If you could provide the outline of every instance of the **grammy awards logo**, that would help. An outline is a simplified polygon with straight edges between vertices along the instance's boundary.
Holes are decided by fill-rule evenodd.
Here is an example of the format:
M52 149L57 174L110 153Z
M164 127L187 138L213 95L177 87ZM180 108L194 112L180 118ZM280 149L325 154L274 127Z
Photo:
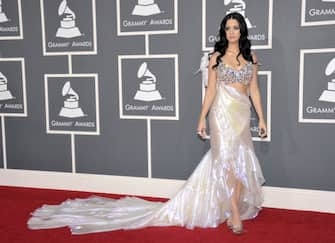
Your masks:
M62 15L63 17L60 21L60 26L57 31L56 36L56 37L65 38L72 38L77 37L82 35L78 27L76 27L76 22L75 24L76 17L75 13L68 7L67 0L62 0L62 1L59 6L58 10L58 14L61 18Z
M138 0L138 4L133 8L132 15L143 16L149 16L159 14L161 13L161 11L159 7L155 2L154 0Z
M241 14L245 19L248 29L253 28L257 27L256 26L251 24L250 20L245 16L246 4L243 0L224 0L224 5L234 4L234 6L230 8L229 9L226 13L227 14L234 12L237 12Z
M161 100L163 99L161 95L157 89L156 91L156 88L157 80L155 75L151 73L147 67L147 63L143 62L140 66L137 73L137 77L140 79L144 77L148 77L146 79L142 80L142 81L139 86L139 91L138 89L134 97L135 100L146 101L154 101Z
M62 96L67 96L66 100L64 101L64 105L59 113L59 116L71 118L74 118L86 116L86 114L84 114L82 110L79 106L79 96L71 87L70 81L67 81L64 85L62 89Z
M334 7L335 0L319 0L318 2L320 3L315 3L316 1L309 0L302 0L304 8L302 12L302 24L305 25L319 25L334 24L334 20L333 16L335 12L335 8ZM306 22L306 16L313 20L314 21L308 20L310 21ZM325 18L325 16L328 16L328 19Z
M6 76L4 75L0 72L0 100L4 100L15 99L15 97L13 97L11 93L8 89L7 84L8 82Z
M0 0L0 23L4 23L9 21L6 15L3 11L2 6L2 0Z
M328 89L323 91L320 97L319 96L319 101L331 102L335 102L335 79L333 79L329 82L328 83ZM330 76L331 74L335 73L335 56L328 64L325 70L325 72L326 76Z

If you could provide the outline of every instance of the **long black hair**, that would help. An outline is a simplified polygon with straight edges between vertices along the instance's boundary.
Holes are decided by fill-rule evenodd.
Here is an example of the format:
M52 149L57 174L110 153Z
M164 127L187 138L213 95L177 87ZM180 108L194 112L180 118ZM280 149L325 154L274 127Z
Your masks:
M216 52L221 53L217 56L216 61L216 65L213 66L213 68L217 67L221 61L221 59L225 54L228 47L228 41L226 37L226 33L225 29L227 21L230 19L234 19L238 21L240 30L239 48L239 52L236 58L240 65L240 61L238 60L238 56L242 55L244 59L253 63L254 64L256 64L253 59L251 53L250 46L251 48L251 43L249 39L248 38L248 28L243 16L239 13L237 12L233 12L228 14L223 18L223 19L220 25L220 28L218 36L219 36L219 40L217 41L216 42L214 46L214 50L211 54L215 53Z

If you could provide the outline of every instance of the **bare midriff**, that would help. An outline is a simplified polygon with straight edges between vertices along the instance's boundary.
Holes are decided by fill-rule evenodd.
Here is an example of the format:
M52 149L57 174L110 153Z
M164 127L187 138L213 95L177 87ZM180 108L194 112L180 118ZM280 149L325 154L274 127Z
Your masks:
M240 93L247 95L248 89L248 85L246 85L238 83L229 83L225 85L232 86L234 88Z

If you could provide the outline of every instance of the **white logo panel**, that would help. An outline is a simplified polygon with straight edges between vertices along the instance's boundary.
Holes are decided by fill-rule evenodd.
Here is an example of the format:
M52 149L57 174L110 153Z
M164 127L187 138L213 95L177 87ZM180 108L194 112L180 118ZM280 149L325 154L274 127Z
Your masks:
M70 74L66 75L58 74L45 74L45 87L46 117L47 133L69 134L96 135L100 134L99 123L99 106L98 83L97 74Z
M7 116L27 116L26 99L27 101L26 94L25 68L24 59L22 58L0 58L0 114Z
M178 100L178 55L156 55L140 56L119 56L119 82L120 118L129 119L147 119L178 120L178 111L179 107Z
M301 9L301 26L309 26L328 25L335 24L335 0L302 0Z
M258 126L258 122L259 120L256 112L253 106L251 108L250 129L253 141L259 141L270 142L271 140L271 82L272 78L271 75L271 71L259 71L258 73L259 87L261 95L262 100L261 100L264 116L266 120L267 126L267 137L265 138L260 138L258 134L259 131Z
M96 54L96 21L95 0L41 0L41 10L43 42L43 49L44 55L58 55L75 54L79 55Z
M0 0L0 40L21 39L23 39L22 21L22 17L21 0Z
M272 27L273 5L273 0L257 0L250 2L243 0L227 0L223 1L207 0L202 0L202 41L203 51L211 51L214 44L219 39L218 35L220 27L220 24L224 15L233 12L238 12L244 16L248 29L249 34L248 38L251 40L253 49L272 49ZM259 14L260 12L266 14Z
M141 35L151 33L164 34L177 33L178 16L177 15L178 1L176 0L117 0L117 35Z
M335 123L335 49L304 49L300 51L299 99L299 122L306 123Z

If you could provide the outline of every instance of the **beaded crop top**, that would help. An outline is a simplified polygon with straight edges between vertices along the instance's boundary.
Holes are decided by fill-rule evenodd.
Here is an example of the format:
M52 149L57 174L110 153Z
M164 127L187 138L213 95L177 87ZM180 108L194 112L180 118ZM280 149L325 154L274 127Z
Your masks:
M236 83L247 85L249 84L252 78L253 70L252 63L250 62L246 64L239 70L232 68L226 64L222 62L221 61L217 67L217 81L221 81L227 84Z

